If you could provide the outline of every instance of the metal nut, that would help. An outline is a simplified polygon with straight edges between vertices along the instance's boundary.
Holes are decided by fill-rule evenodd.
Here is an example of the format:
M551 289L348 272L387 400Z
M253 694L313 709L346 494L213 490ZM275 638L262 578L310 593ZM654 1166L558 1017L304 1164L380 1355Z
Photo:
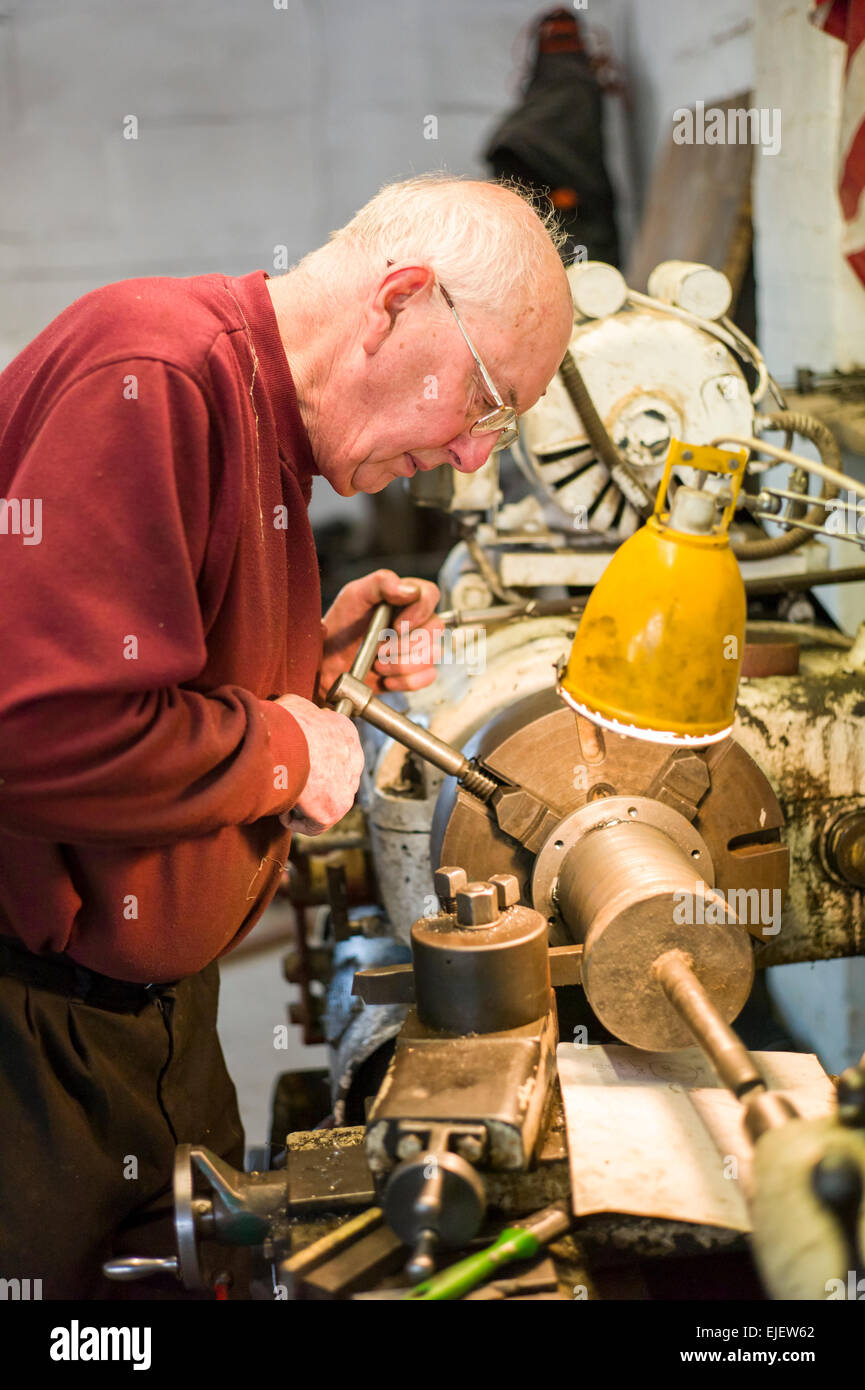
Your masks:
M518 903L520 896L520 887L518 878L512 873L501 873L490 876L489 882L495 886L497 894L499 910L503 910Z
M423 1149L423 1145L420 1137L412 1133L403 1135L400 1139L396 1147L396 1154L399 1159L404 1161L416 1157Z
M452 902L458 891L466 886L468 881L466 871L462 868L450 866L442 866L434 873L434 885L435 891L440 900Z
M476 1164L480 1161L483 1155L483 1142L475 1135L463 1135L456 1144L456 1152L469 1163Z
M496 921L499 912L497 887L490 882L474 882L459 890L456 895L457 922L462 926L475 926L488 925Z

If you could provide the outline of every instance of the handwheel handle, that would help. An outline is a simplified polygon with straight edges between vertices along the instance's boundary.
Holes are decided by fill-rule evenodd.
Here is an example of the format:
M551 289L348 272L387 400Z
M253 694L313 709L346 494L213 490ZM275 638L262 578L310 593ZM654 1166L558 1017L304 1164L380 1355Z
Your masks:
M384 601L374 609L367 631L358 649L349 673L359 681L364 681L375 661L382 632L391 626L397 608ZM338 713L348 716L352 714L354 707L350 700L342 698L335 703L334 707Z

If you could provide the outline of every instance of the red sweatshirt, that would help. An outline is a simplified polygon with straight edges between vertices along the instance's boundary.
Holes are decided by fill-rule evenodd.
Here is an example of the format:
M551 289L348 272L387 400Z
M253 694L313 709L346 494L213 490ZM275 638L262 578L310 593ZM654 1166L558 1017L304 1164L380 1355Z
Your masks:
M290 691L311 699L321 658L321 612L317 563L307 509L315 465L262 271L238 278L138 279L98 289L67 308L0 376L0 934L19 936L33 952L59 952L115 978L150 983L190 974L233 947L251 929L275 891L290 837L276 818L297 801L309 771L307 744L297 722L271 699Z

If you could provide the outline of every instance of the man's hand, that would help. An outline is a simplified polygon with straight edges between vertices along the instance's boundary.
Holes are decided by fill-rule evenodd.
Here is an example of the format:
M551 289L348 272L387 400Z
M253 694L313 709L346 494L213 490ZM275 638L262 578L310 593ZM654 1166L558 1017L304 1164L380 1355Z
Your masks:
M324 633L323 658L319 684L319 697L324 700L338 676L349 670L357 650L368 628L374 608L385 601L401 609L397 616L394 632L365 681L374 691L419 689L432 683L436 675L433 657L436 635L445 625L433 615L439 596L438 587L430 581L414 578L401 579L394 571L382 569L344 585L323 619Z
M352 806L364 763L363 755L357 730L350 719L332 710L324 710L296 694L287 694L275 702L285 708L298 722L307 740L310 766L309 776L300 797L291 811L280 816L280 821L287 827L308 835L317 835L328 829L341 819Z

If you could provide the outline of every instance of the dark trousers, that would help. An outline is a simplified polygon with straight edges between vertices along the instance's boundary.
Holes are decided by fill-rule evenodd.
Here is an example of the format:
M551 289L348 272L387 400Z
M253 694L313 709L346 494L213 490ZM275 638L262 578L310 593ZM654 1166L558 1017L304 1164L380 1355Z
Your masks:
M171 1184L175 1145L190 1142L206 1146L239 1168L243 1162L243 1134L234 1087L228 1075L216 1031L219 980L217 963L153 995L138 987L118 986L62 961L37 983L41 958L10 957L7 949L0 972L0 1279L41 1279L44 1299L166 1298L190 1297L171 1276L124 1285L103 1278L102 1261L119 1254L170 1255L175 1253Z

